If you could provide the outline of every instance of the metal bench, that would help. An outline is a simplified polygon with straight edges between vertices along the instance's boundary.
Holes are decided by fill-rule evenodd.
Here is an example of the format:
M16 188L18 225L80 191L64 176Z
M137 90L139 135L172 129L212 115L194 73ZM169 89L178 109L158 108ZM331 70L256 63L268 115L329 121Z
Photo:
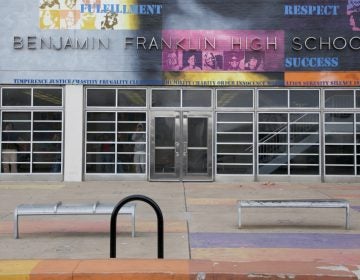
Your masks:
M17 239L19 238L19 216L25 216L48 215L100 215L111 214L116 204L112 204L102 203L96 202L92 204L62 204L62 202L58 202L55 204L22 204L16 207L14 211L14 238ZM132 221L132 237L135 237L135 213L136 203L128 203L121 208L119 214L126 215L131 215Z
M297 200L239 200L237 205L238 209L238 227L241 228L241 209L244 208L345 208L346 212L346 229L349 229L349 224L350 206L348 200L336 199L301 199Z

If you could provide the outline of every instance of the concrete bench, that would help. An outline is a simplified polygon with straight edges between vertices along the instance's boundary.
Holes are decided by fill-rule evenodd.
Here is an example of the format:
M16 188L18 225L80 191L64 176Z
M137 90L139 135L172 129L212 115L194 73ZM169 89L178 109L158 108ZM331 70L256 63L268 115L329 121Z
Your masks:
M59 202L55 204L22 204L16 207L14 211L14 238L17 239L19 238L19 216L25 216L48 215L100 215L111 214L115 206L115 204L102 203L96 202L92 204L62 204L62 202ZM136 204L132 203L128 203L121 208L119 214L124 215L131 215L132 223L132 237L135 237L135 212Z
M345 208L346 212L346 224L345 222L346 229L349 229L349 224L350 206L348 201L340 199L301 199L297 200L239 200L237 205L238 209L238 227L241 228L241 209L244 208Z

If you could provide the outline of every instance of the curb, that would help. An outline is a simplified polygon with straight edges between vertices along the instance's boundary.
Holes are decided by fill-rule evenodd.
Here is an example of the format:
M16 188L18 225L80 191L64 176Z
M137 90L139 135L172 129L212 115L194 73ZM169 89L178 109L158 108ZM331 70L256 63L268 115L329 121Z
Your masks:
M0 280L99 280L113 280L117 279L126 280L148 280L152 279L161 280L166 280L170 279L179 280L188 280L192 279L200 280L255 279L297 279L304 280L317 279L346 280L356 280L360 279L360 265L354 266L349 266L337 265L326 263L302 262L220 262L196 260L160 260L110 259L108 260L4 260L0 261Z

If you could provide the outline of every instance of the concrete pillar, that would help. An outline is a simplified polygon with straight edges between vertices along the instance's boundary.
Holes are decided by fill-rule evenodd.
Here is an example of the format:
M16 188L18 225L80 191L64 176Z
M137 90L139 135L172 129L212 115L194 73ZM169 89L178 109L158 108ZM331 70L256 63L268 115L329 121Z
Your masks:
M64 181L73 182L77 182L82 181L83 169L82 171L83 147L83 136L84 122L83 105L84 101L83 94L83 86L79 85L65 85L65 103L64 144Z

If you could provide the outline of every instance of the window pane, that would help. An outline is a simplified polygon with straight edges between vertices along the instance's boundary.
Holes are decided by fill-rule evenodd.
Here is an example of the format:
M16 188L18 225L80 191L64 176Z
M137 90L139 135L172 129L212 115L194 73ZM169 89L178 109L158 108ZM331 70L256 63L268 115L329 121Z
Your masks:
M33 173L58 173L61 168L60 164L48 163L45 163L41 164L34 164L32 165Z
M273 114L275 113L260 113L259 116L259 122L288 122L288 114L283 114L279 113Z
M183 90L183 107L211 107L211 96L212 98L211 90Z
M259 90L259 107L288 107L288 91L286 90Z
M314 132L318 132L319 130L319 125L317 124L299 124L295 123L290 125L290 130L291 132L304 133L309 132L307 133Z
M41 130L45 130L43 131L50 130L56 130L61 131L62 127L62 123L60 121L58 122L40 122L38 121L33 123L33 127L34 131Z
M94 142L111 142L115 141L115 133L87 133L87 141Z
M282 175L286 175L288 172L288 166L286 165L259 165L259 174L265 174Z
M34 89L33 104L35 106L62 106L62 89L42 88L36 88Z
M358 89L356 92L356 107L359 108L360 106L360 92Z
M87 121L96 121L98 122L107 121L111 122L112 120L114 123L115 119L115 113L109 112L111 113L93 112L88 112L87 115Z
M319 152L319 146L311 145L293 145L291 146L290 147L290 152L293 153L298 154L296 153L313 154L318 154Z
M351 124L345 123L346 124L332 123L328 123L326 124L325 125L325 131L328 132L352 132L354 131L354 127L353 124L349 123Z
M290 142L293 143L318 143L319 141L319 135L317 134L291 134L290 137Z
M114 131L115 129L115 123L87 123L87 131Z
M144 89L119 89L118 92L118 106L121 107L146 107L146 90Z
M115 107L115 93L115 89L88 89L87 92L87 106L111 107Z
M217 127L217 131L220 132L252 132L253 130L253 124L251 123L218 123Z
M327 155L325 161L326 159L326 164L343 165L350 165L354 164L354 156L352 155Z
M217 158L217 162L218 164L225 163L245 163L252 164L253 158L253 156L251 155L218 155Z
M287 155L259 155L259 163L276 164L287 164L288 160L288 159Z
M290 90L290 107L319 107L319 91L317 90Z
M175 149L156 149L155 152L155 159L156 157L155 164L155 172L160 173L173 173L175 169Z
M326 174L333 175L353 175L354 173L354 167L352 166L343 166L337 165L339 166L326 166L325 171Z
M252 174L253 172L253 166L251 165L220 165L220 163L217 167L217 173L220 174Z
M354 106L354 91L350 90L326 90L325 93L325 107L328 108L353 108Z
M56 120L61 121L62 119L62 113L60 112L34 112L34 120L42 120L46 121L49 120Z
M319 164L319 156L317 155L297 155L295 156L291 156L290 161L291 164L305 164L303 165L310 164Z
M259 155L260 153L267 154L274 154L287 153L288 149L287 145L259 145Z
M219 113L217 114L218 122L251 122L252 124L253 119L253 115L248 113Z
M283 134L278 133L274 134L270 133L271 134L257 134L259 135L259 139L258 142L261 143L287 143L288 136L287 133L281 133Z
M354 152L354 146L352 145L327 145L326 144L325 149L326 154L353 154Z
M104 164L105 163L101 163L97 164L87 164L86 167L86 172L89 173L115 173L115 164L110 163Z
M29 112L3 112L3 121L14 121L23 120L30 121L31 119L31 113Z
M288 130L288 126L287 124L277 123L265 123L263 124L259 124L259 132L265 132L282 133L286 133Z
M220 107L253 107L253 91L251 90L218 90L217 93L217 106Z
M353 122L354 120L354 116L353 114L337 113L333 113L331 114L325 114L325 121L328 122Z
M125 112L127 113L118 113L118 121L121 122L135 121L142 122L146 122L146 114L144 113L131 113Z
M155 146L158 147L174 147L175 143L175 122L174 118L163 117L159 117L155 119Z
M290 114L290 122L307 122L305 123L312 122L319 122L319 116L318 114L306 113L301 113L297 114L294 113Z
M3 154L2 161L2 172L37 173L61 173L62 167L62 111L23 111L21 112L3 112L2 117L2 150Z
M201 150L188 150L188 163L187 172L192 173L207 173L207 151Z
M311 166L303 165L297 166L291 165L290 168L290 174L293 175L319 175L319 166Z
M180 90L153 90L152 93L152 107L180 107Z
M218 134L217 137L217 141L220 142L235 142L244 143L252 143L253 139L253 135L251 134Z
M327 134L329 135L325 135L325 141L328 143L339 143L337 144L346 143L353 143L354 141L354 135L352 134L335 134L337 135Z
M5 106L31 106L31 89L29 88L14 88L10 89L4 88L2 91L2 105Z
M253 150L253 146L248 144L246 145L239 145L233 144L229 145L219 144L217 146L217 152L220 153L251 153Z

